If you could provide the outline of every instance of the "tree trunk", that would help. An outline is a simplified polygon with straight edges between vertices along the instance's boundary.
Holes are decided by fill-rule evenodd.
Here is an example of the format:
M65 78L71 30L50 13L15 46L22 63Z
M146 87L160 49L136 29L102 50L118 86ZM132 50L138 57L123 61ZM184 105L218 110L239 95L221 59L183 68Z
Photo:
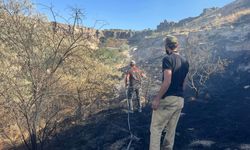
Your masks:
M32 133L30 138L32 149L33 150L37 150L37 145L36 134L34 133Z
M79 102L76 109L76 113L75 113L77 120L81 120L83 114L82 113L82 104L80 103Z

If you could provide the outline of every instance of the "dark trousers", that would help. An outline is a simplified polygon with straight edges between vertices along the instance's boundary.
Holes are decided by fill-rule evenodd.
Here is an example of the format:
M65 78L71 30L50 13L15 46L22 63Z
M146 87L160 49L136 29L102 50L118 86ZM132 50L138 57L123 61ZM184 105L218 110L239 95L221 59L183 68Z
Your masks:
M140 90L141 92L141 88L129 87L128 86L127 94L128 100L128 104L129 110L133 110L133 99L134 93L136 95L136 99L138 103L138 109L141 109L140 92L141 94Z

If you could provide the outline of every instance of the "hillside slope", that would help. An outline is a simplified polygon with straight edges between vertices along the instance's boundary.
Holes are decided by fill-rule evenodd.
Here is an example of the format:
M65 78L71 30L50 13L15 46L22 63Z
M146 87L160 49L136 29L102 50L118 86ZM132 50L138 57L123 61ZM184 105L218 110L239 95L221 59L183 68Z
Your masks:
M241 64L247 63L250 58L245 56L250 54L248 51L241 54L234 53L237 59L231 64L223 75L215 76L208 82L210 97L205 99L201 98L194 101L187 99L185 101L185 105L177 129L175 145L175 150L223 150L227 149L248 150L250 147L250 133L248 129L250 124L250 118L248 114L250 113L250 94L249 82L250 78L249 73L242 71L231 73L231 70ZM127 113L124 111L125 107L119 107L119 108L103 111L93 116L85 123L81 125L72 125L68 124L70 127L55 136L51 141L48 149L59 150L66 150L70 149L81 150L125 150L129 144L130 138L127 121ZM149 131L151 115L151 110L150 106L145 106L142 113L136 112L130 116L131 127L133 134L139 138L139 141L134 140L131 145L131 150L148 150L150 132Z

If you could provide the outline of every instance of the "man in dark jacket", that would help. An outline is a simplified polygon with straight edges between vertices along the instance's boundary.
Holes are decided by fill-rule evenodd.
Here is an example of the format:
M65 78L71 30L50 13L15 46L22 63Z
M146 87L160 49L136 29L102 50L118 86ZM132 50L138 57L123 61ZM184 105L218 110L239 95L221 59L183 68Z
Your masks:
M178 45L178 41L176 37L172 36L167 36L165 43L165 48L167 55L163 58L162 63L162 75L163 73L162 83L161 87L158 93L152 102L152 108L153 110L150 131L151 132L150 139L150 150L160 150L160 148L166 150L171 150L173 149L175 134L176 127L181 113L181 111L184 105L183 90L185 79L189 68L189 64L185 58L180 55L177 49ZM160 142L162 133L165 128L167 131L162 144Z
M133 103L132 101L134 93L136 94L136 99L138 103L138 112L142 112L142 107L140 97L141 89L141 85L142 77L146 77L144 73L134 64L136 64L135 61L132 60L130 63L130 70L126 73L125 82L125 87L128 87L127 92L128 103L129 111L130 112L132 113L133 111Z

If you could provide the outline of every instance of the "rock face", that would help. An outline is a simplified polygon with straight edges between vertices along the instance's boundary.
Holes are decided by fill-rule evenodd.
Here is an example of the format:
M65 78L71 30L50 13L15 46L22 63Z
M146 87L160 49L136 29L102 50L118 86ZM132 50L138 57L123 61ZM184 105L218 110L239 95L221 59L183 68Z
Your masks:
M169 21L165 20L162 22L157 26L157 30L158 32L163 31L170 31L174 29L174 28L183 27L194 20L198 18L203 17L212 13L216 12L216 11L220 9L216 7L215 7L211 8L208 8L204 9L202 13L197 17L191 17L181 20L178 22Z
M160 31L169 30L175 27L177 24L176 22L170 21L170 22L166 20L163 21L165 22L161 22L157 27L157 31Z
M211 8L205 8L200 16L203 16L208 15L217 11L218 10L220 9L217 7L213 7Z
M104 30L102 31L105 38L111 38L124 39L128 39L132 37L132 36L136 33L130 30Z

